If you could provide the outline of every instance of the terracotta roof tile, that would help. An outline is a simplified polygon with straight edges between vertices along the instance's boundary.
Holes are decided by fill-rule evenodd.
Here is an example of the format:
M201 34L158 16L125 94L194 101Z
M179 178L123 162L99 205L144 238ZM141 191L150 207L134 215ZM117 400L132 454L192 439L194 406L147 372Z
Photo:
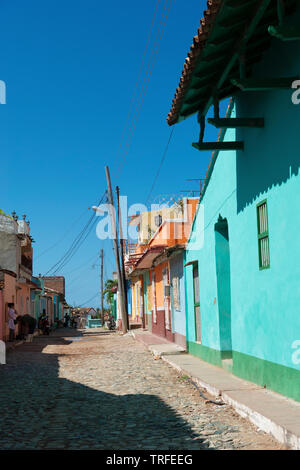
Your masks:
M220 7L224 0L207 0L207 8L204 12L204 16L200 21L200 27L198 28L197 35L194 35L193 42L185 60L184 66L180 80L179 85L176 90L175 96L172 102L173 104L171 110L168 115L167 121L170 126L176 122L181 105L185 92L187 89L197 60L203 49L216 15L218 12Z
M264 52L271 45L271 37L268 31L269 25L278 23L277 2L270 1L263 6L261 0L209 0L204 14L185 61L178 87L172 102L172 106L166 121L171 125L200 110L202 106L207 106L212 98L213 91L220 78L222 78L218 91L219 99L230 96L240 90L231 81L232 75L239 74L239 66L233 61L230 65L230 61L234 55L238 57L239 47L244 38L246 44L245 53L247 69L246 74L251 74L253 65L261 60ZM298 3L296 0L285 0L285 14L290 15L295 11ZM250 36L245 40L245 34L250 27ZM222 75L228 65L230 66L223 78ZM256 16L258 23L254 24ZM251 31L251 23L253 23L253 28Z

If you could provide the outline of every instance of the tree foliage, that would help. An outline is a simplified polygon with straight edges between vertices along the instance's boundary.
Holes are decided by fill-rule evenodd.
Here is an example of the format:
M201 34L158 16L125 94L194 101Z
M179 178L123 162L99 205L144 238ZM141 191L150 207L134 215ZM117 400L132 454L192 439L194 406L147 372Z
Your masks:
M113 298L114 292L112 292L113 289L118 286L118 282L119 281L110 279L105 282L104 291L103 291L107 304L112 305L113 303Z

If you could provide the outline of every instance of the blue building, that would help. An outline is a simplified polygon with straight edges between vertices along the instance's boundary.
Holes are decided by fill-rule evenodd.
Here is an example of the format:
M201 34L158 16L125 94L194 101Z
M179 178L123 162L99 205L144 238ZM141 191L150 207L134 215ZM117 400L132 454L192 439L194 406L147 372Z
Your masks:
M186 328L185 305L185 295L184 272L184 250L179 250L170 257L169 264L170 271L171 307L171 322L172 332L174 336L174 341L182 347L186 348Z

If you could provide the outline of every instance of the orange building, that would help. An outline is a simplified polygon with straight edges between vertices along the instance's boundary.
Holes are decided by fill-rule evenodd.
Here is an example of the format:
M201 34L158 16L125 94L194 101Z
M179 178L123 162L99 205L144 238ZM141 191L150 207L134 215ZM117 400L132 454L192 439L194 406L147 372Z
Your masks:
M154 333L185 346L185 328L179 328L180 331L176 331L175 320L178 303L178 276L172 276L171 261L176 258L176 263L181 263L183 269L183 257L184 249L188 239L199 198L184 198L179 205L181 210L174 213L174 207L170 208L169 213L164 213L164 219L156 215L158 223L155 231L151 228L147 230L151 235L148 240L143 240L135 246L135 250L127 259L128 276L131 280L132 300L132 316L140 319L142 324ZM134 218L134 223L139 225L139 229L145 231L141 226L142 214ZM185 322L181 311L181 323ZM145 218L150 220L151 216Z

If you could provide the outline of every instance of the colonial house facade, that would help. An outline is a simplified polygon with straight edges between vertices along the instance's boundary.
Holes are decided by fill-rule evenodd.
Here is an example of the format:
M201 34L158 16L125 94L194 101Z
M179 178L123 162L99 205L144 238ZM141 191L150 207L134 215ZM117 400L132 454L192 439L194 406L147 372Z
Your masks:
M258 8L255 2L243 2L233 11L226 2L212 2L194 42L168 120L170 126L196 112L201 126L200 141L192 145L198 150L214 150L212 155L200 201L185 255L185 271L187 331L188 351L204 360L230 371L235 375L300 401L300 317L299 313L300 293L300 265L297 261L300 255L299 233L300 229L300 213L298 207L300 188L299 126L300 108L292 98L296 87L294 80L299 74L300 37L290 37L300 20L300 6L294 2L284 2L286 7L278 21L276 2L266 2ZM207 121L221 129L217 142L204 142L204 129L208 107L214 103L214 116ZM219 100L233 96L225 118L219 117Z

